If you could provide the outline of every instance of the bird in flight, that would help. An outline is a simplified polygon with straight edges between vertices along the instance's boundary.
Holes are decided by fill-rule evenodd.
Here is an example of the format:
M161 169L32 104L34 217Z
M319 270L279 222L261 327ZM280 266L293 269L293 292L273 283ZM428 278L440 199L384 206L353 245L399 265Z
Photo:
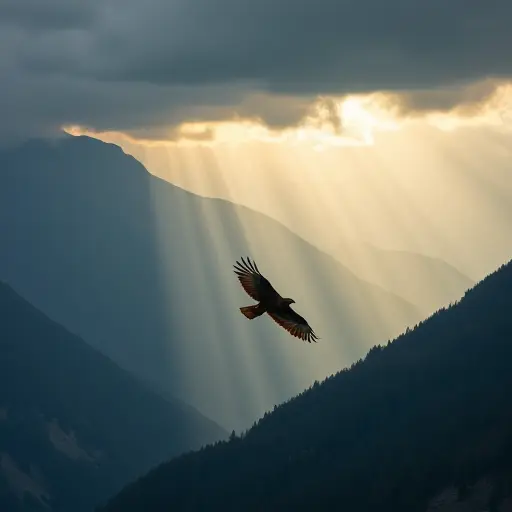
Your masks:
M240 310L248 319L253 319L266 313L278 324L294 336L309 342L319 339L314 332L305 319L295 312L289 305L295 303L294 299L281 297L266 278L262 276L255 262L247 258L247 263L242 256L242 262L236 262L235 268L235 272L242 286L248 295L259 303L249 306L241 307Z

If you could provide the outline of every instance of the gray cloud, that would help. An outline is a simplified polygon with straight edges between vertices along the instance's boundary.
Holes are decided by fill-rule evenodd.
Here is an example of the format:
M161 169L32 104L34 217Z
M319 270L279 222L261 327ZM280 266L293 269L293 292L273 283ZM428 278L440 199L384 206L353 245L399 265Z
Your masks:
M512 65L510 60L512 5L508 0L494 0L486 4L480 0L431 0L427 2L406 2L402 0L261 0L257 1L223 0L176 0L172 2L149 0L142 13L135 4L114 31L109 28L98 37L98 50L117 66L100 70L107 77L153 81L168 84L190 84L239 80L257 81L269 90L323 94L387 88L425 87L453 81L472 80L491 75L510 74Z
M490 99L500 84L499 80L489 79L470 84L465 87L440 87L427 90L423 89L411 91L404 91L397 96L396 100L400 109L403 114L415 113L419 113L436 110L443 111L448 111L456 109L461 113L468 114L472 114L476 113L486 101Z
M3 0L0 4L0 107L4 115L0 128L0 137L55 131L62 123L82 124L99 129L155 130L187 120L214 120L238 116L260 118L277 127L297 122L308 110L308 106L317 95L388 90L406 91L402 97L403 109L449 108L462 102L471 102L466 89L446 89L446 86L465 84L488 77L511 77L512 65L508 49L512 47L512 3L508 0L431 0L427 2L407 2L403 0L226 0L138 0L47 0ZM485 91L471 92L479 99Z
M55 29L65 29L90 26L94 22L98 9L98 0L90 0L86 1L80 0L3 0L0 3L0 19L4 25L11 24L27 28L32 30Z

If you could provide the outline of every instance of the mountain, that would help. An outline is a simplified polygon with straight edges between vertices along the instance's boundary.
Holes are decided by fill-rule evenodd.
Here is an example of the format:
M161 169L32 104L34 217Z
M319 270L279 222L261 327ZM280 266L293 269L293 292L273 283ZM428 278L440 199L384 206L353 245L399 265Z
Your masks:
M509 133L497 130L487 141L478 130L460 129L455 138L438 128L415 127L411 133L416 143L390 132L380 134L374 145L333 148L319 152L304 147L253 141L234 146L221 144L188 146L179 144L143 144L114 132L97 134L105 141L118 142L126 151L135 156L153 173L177 185L204 196L228 199L271 216L316 246L343 261L356 243L387 249L399 249L407 253L412 264L421 264L421 255L433 256L449 263L474 280L479 280L508 258L512 247L512 185L510 174L511 146ZM466 158L467 147L486 147L480 159ZM441 290L439 308L450 301ZM452 149L446 151L447 136ZM413 279L425 279L422 272Z
M250 173L237 169L230 172L229 160L224 160L211 148L195 148L197 161L202 165L192 166L184 156L186 149L161 146L147 147L122 137L122 147L145 165L150 172L190 191L206 197L230 198L274 218L298 235L336 259L361 279L377 284L418 306L425 318L439 308L459 299L475 282L447 261L410 251L383 249L347 234L348 217L360 206L364 212L368 201L355 199L369 193L372 189L369 184L381 183L384 197L394 181L380 162L370 174L337 169L337 174L341 173L345 176L341 182L333 178L319 178L323 188L329 187L331 193L343 184L339 190L340 196L335 206L326 198L322 208L306 203L316 198L318 184L315 179L310 184L303 173L299 179L286 173L284 169L279 169L279 185L286 190L287 198L294 207L286 208L279 207L280 201L271 195L277 184L273 176L277 170L273 167L251 163L250 167L258 167L258 173ZM404 219L399 216L389 219L389 225L398 226L395 231L410 232L409 239L420 238L431 231L420 221L415 232L403 225ZM369 216L379 217L381 207L389 203L372 198ZM388 202L392 204L403 202L406 195L402 190L399 195ZM481 250L475 238L474 252ZM378 225L381 219L376 219L372 224ZM286 159L276 157L276 161L286 161ZM446 184L440 175L438 182ZM300 205L293 202L298 198ZM334 216L334 223L328 220ZM271 190L266 193L269 183ZM308 185L312 190L307 193ZM435 245L435 239L430 245Z
M439 311L385 346L375 346L364 358L321 383L316 383L301 394L267 414L248 432L163 464L113 498L101 512L225 510L344 510L362 512L421 512L439 510L445 512L486 510L503 512L511 508L497 508L508 493L512 497L512 410L509 390L512 386L512 260L471 289L458 304ZM480 507L446 508L450 488L456 488L455 501L482 494L482 481L489 500Z
M12 512L43 510L70 512L89 511L130 481L169 457L228 436L225 431L190 407L176 400L170 402L160 397L100 353L34 308L6 284L0 282L0 510Z
M476 283L452 265L440 259L407 251L403 251L384 249L367 244L350 243L346 242L336 244L331 237L328 244L319 247L335 257L357 275L371 282L375 283L417 305L425 317L442 307L460 299L464 293Z
M0 152L0 277L14 286L28 301L163 394L179 397L222 425L238 429L249 425L267 409L293 395L314 381L357 359L382 336L394 336L423 317L417 307L402 298L355 276L351 271L268 217L225 201L198 197L149 174L141 164L117 147L86 137L68 137L53 143L37 140ZM296 340L265 316L249 322L238 309L252 302L239 285L231 265L243 255L252 256L280 293L294 297L296 310L306 317L322 340L313 346Z

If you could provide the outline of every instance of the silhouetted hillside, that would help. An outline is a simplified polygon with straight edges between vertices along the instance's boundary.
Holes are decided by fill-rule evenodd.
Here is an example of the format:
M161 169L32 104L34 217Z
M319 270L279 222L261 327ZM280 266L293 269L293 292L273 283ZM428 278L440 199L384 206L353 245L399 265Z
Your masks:
M423 317L414 305L380 287L361 280L343 266L270 218L224 201L198 197L150 175L137 160L124 154L118 147L85 137L70 137L52 145L38 140L0 153L0 278L12 284L27 300L122 366L169 395L177 396L228 428L247 427L267 409L295 394L312 382L359 358L383 336L391 338ZM232 271L232 263L242 255L250 255L279 291L296 299L296 311L305 316L324 341L313 346L299 342L265 316L250 322L239 313L239 307L251 303Z
M266 415L247 434L176 459L154 470L114 498L103 512L226 510L262 511L295 510L346 510L352 512L425 512L430 498L454 483L462 498L482 475L494 475L512 468L512 398L512 261L470 290L458 304L442 310L385 346L374 347L364 359L313 387ZM489 510L498 510L499 495L493 494Z
M220 427L179 401L169 402L152 392L104 356L35 309L5 284L0 283L0 511L7 512L46 510L65 512L91 511L93 507L117 491L125 484L169 457L228 436Z

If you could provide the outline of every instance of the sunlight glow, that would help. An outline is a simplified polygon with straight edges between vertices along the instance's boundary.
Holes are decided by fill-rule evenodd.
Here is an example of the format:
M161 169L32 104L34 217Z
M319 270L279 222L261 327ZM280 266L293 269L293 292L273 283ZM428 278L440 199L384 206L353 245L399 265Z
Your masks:
M482 180L495 180L502 192L512 185L508 163L512 155L510 140L512 133L512 84L504 83L480 103L453 109L449 112L404 112L395 96L384 93L337 98L320 98L299 126L274 131L253 121L213 123L186 123L180 128L187 136L177 141L140 140L118 132L95 132L79 127L68 128L68 133L88 135L117 144L144 164L150 172L176 185L202 196L224 198L268 214L323 249L347 262L347 253L332 236L332 228L325 225L326 207L340 239L356 240L389 249L418 251L431 256L444 258L475 279L492 269L492 264L468 263L466 254L476 233L487 231L484 240L491 236L494 228L485 228L485 220L467 215L468 200L458 191L439 184L465 182L457 158L457 154L467 154L475 167L482 168ZM284 206L282 197L292 193L300 207L291 209ZM501 240L495 263L508 245L496 232L494 239ZM462 223L455 235L447 233L445 224ZM495 224L500 213L498 203L489 205ZM471 192L475 197L487 190L481 187ZM483 247L495 247L497 242L490 239ZM417 230L418 223L429 230ZM476 173L465 170L468 177Z
M325 254L321 269L299 238L285 237L268 219L241 207L176 193L171 201L166 195L153 194L152 203L157 214L162 266L170 296L169 303L194 302L194 309L168 321L170 330L179 326L180 335L187 340L176 355L183 367L182 381L187 396L196 396L193 405L219 421L205 396L204 383L194 377L205 372L214 375L225 404L220 416L230 418L230 424L245 425L250 421L242 395L260 412L362 356L369 345L358 342L357 329L370 319L381 325L371 342L386 342L381 326L396 334L405 324L399 314L387 311L375 294L343 300L348 283L361 279L415 303L425 316L440 306L439 299L451 285L438 271L447 261L472 279L479 279L512 255L512 238L501 236L512 228L512 181L509 169L512 158L512 87L504 85L484 102L470 109L456 108L449 112L402 112L391 94L379 93L341 98L319 98L300 124L279 131L252 120L181 124L178 140L142 140L117 132L96 132L80 127L67 127L68 134L83 134L117 144L145 165L151 173L183 189L201 196L223 199L268 215ZM313 350L272 325L267 317L249 324L236 309L251 302L233 279L231 265L240 255L241 247L250 248L251 255L282 292L294 296L298 312L305 315L323 339ZM407 258L407 250L438 259L423 267ZM367 249L368 242L383 251L372 255ZM236 223L224 210L236 207ZM209 269L204 268L204 254L212 255ZM218 308L224 309L226 321L219 321ZM337 281L336 261L344 278ZM184 278L183 268L197 269ZM196 307L204 320L197 322ZM383 265L387 257L396 264ZM415 285L409 276L419 277ZM341 309L347 317L339 319Z
M399 123L390 110L383 108L385 96L377 94L363 97L349 96L345 98L319 98L311 108L311 112L298 126L279 130L270 128L260 123L248 120L215 122L191 122L180 125L177 131L178 136L176 141L161 141L137 140L124 135L134 143L142 143L148 146L164 144L198 146L212 146L217 144L228 145L236 145L253 141L295 145L306 145L320 151L328 147L361 146L374 144L374 133L378 131L395 131L399 129ZM93 136L105 140L120 136L118 132L97 132L78 126L65 126L64 131L73 135L86 135Z
M512 128L512 84L504 84L496 88L492 96L485 102L479 105L470 115L466 114L462 108L454 109L454 111L446 113L438 112L429 113L426 117L427 121L433 125L443 130L452 131L460 127L468 127L487 126Z
M73 135L86 135L113 142L123 140L132 144L142 144L146 147L167 146L213 147L217 145L232 146L253 142L308 147L321 151L329 148L371 146L376 144L376 134L395 132L411 126L429 125L444 131L452 131L458 128L485 126L512 128L512 84L506 83L496 87L493 94L482 102L471 107L456 107L449 111L408 112L400 114L400 98L398 94L378 93L340 97L320 97L311 105L310 112L298 125L282 129L273 129L256 120L229 120L214 122L187 122L169 131L169 140L156 140L140 139L118 132L97 132L92 129L76 125L63 127L64 131Z

